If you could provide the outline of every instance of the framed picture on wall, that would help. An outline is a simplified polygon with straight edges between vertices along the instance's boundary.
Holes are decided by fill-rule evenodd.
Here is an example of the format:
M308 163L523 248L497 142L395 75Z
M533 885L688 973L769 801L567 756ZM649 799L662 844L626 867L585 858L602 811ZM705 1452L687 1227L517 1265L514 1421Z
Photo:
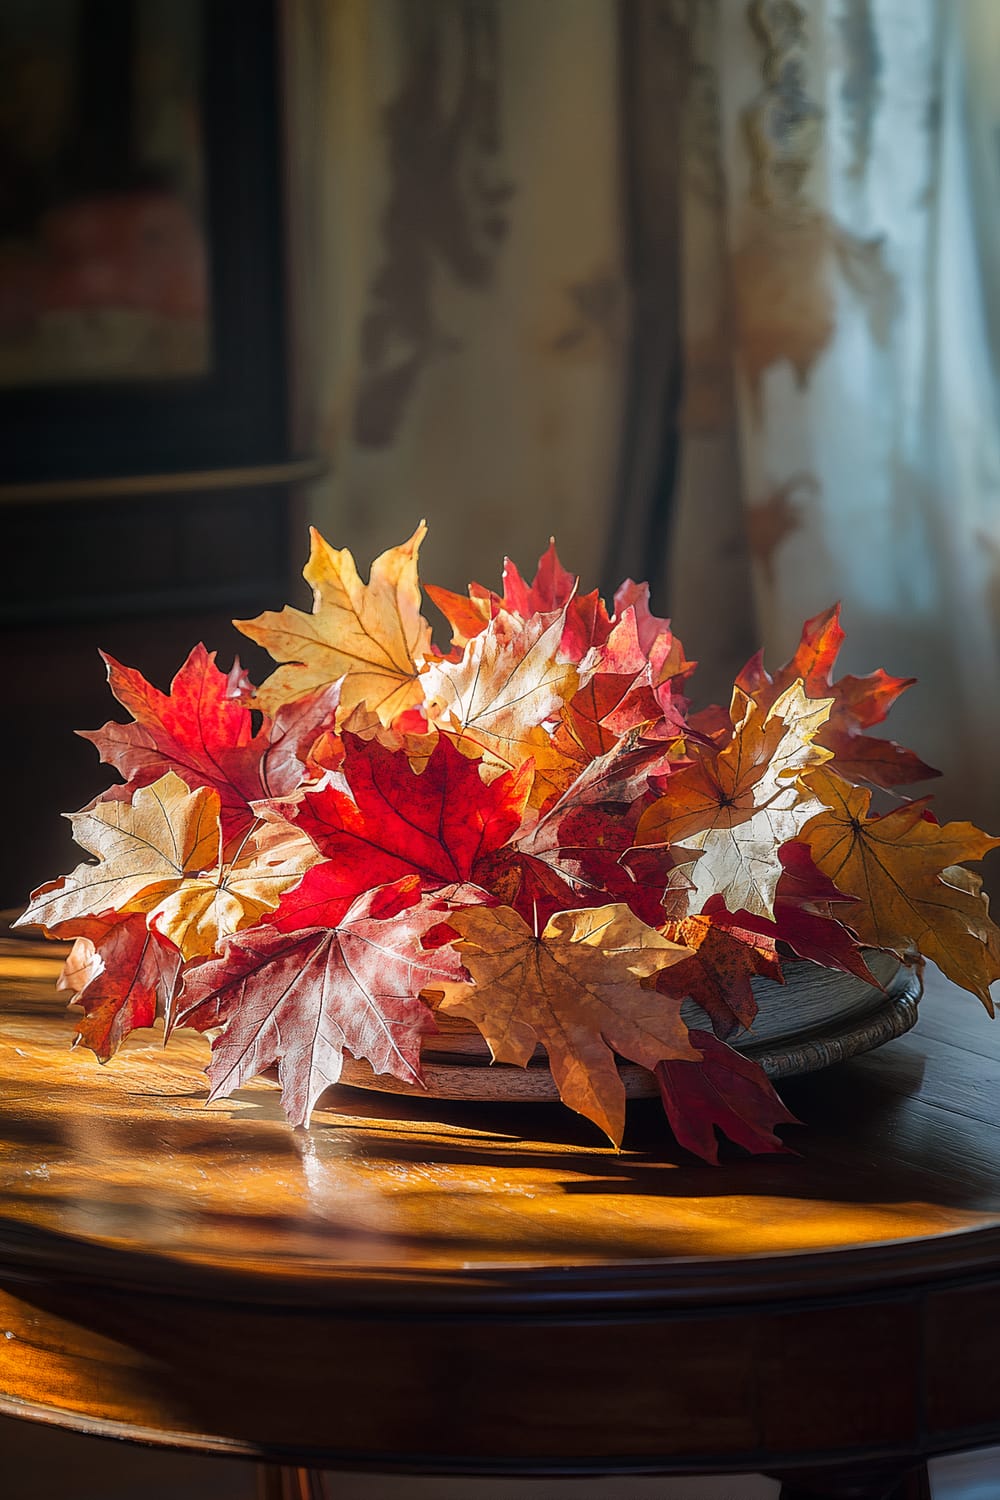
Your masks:
M267 0L4 0L0 10L0 392L0 481L6 483L154 474L275 463L287 457L277 70L274 6Z

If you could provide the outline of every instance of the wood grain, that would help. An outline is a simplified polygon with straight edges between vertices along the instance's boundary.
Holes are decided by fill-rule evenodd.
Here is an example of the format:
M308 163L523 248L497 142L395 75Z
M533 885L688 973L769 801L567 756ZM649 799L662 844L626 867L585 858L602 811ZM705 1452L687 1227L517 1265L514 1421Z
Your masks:
M36 1420L193 1449L336 1467L491 1473L763 1471L802 1476L854 1465L877 1470L1000 1438L1000 1402L991 1373L991 1331L1000 1315L1000 1050L984 1012L941 980L929 983L916 1031L878 1052L782 1088L806 1129L787 1132L800 1157L748 1159L733 1150L716 1170L678 1152L657 1106L633 1104L623 1152L610 1150L591 1126L555 1106L466 1105L339 1090L328 1097L308 1134L283 1124L274 1087L258 1081L232 1099L205 1107L204 1039L182 1034L163 1052L155 1035L139 1035L105 1068L69 1044L72 1028L52 987L60 958L50 945L7 939L0 953L0 1408Z

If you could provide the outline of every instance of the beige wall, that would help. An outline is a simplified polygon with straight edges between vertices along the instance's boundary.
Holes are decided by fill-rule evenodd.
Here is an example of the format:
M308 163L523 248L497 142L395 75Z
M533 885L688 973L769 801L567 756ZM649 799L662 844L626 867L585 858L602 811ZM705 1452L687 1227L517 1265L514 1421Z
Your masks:
M308 496L309 516L335 545L352 547L363 570L376 553L408 536L421 516L430 524L424 571L427 578L457 588L474 576L492 584L507 552L528 570L554 532L567 564L594 582L605 546L616 459L627 315L622 264L617 86L616 7L607 0L492 0L472 8L451 0L295 0L289 9L293 237L298 336L300 447L322 451L331 472Z

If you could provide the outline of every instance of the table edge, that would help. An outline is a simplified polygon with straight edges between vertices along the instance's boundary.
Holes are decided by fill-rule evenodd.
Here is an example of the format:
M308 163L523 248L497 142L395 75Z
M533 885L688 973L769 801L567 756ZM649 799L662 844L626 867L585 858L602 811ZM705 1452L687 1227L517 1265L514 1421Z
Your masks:
M821 1450L795 1453L756 1451L740 1459L714 1453L686 1455L675 1462L625 1457L575 1462L554 1457L549 1461L485 1460L459 1457L450 1463L443 1456L384 1453L345 1454L320 1448L306 1453L299 1447L252 1443L245 1440L130 1423L12 1397L0 1392L0 1415L101 1440L209 1457L217 1457L257 1464L307 1465L334 1472L418 1476L497 1478L594 1478L602 1475L637 1476L737 1475L764 1471L772 1466L834 1468L843 1464L844 1454ZM927 1460L996 1447L996 1429L982 1427L920 1444L918 1451L891 1443L863 1450L861 1457L880 1462Z
M247 1264L150 1254L34 1228L0 1217L0 1284L27 1283L97 1285L159 1297L173 1295L261 1305L348 1309L369 1314L452 1310L507 1313L544 1307L558 1312L658 1312L688 1306L773 1302L789 1303L995 1277L1000 1271L1000 1224L943 1231L930 1237L904 1238L812 1252L765 1252L725 1258L676 1257L659 1260L624 1260L613 1264L487 1265L450 1268L337 1265L312 1261Z

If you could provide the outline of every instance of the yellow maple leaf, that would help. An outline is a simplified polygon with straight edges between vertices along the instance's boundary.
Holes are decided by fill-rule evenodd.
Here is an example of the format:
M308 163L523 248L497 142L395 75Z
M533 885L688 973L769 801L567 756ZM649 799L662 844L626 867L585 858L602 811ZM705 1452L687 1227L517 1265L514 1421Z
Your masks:
M688 750L693 762L667 779L663 796L642 814L637 831L637 843L677 843L703 853L688 873L691 882L690 911L697 914L713 894L721 894L728 908L772 918L775 889L782 870L777 854L781 845L798 836L803 826L822 806L800 777L829 759L831 753L813 742L829 715L832 700L806 698L801 680L795 681L767 708L762 708L736 688L732 706L733 735L721 750L691 742Z
M381 554L372 565L368 584L361 582L351 551L331 548L315 529L311 530L311 554L302 576L313 588L314 609L310 615L289 605L279 612L266 612L252 620L234 621L237 628L266 649L281 666L263 683L256 696L261 709L273 716L283 704L344 676L340 702L344 715L362 701L388 726L399 713L421 703L423 694L417 678L430 648L430 626L421 614L417 556L427 528L422 522L408 541Z
M977 875L960 868L960 861L977 860L1000 843L968 822L933 823L924 817L925 800L908 803L880 817L870 815L871 792L848 783L827 768L809 776L809 784L824 806L802 829L798 837L809 845L816 865L846 894L861 898L849 915L849 924L863 943L904 954L914 949L935 962L952 981L976 994L992 1014L989 984L1000 976L1000 932L992 921Z
M525 622L502 610L481 633L469 641L459 662L437 662L428 667L423 679L428 719L483 755L485 775L518 767L531 757L540 771L552 769L564 759L552 748L551 737L542 726L576 690L578 679L574 664L557 659L565 621L565 611L536 616Z
M220 850L219 795L206 787L192 792L174 772L169 772L154 783L136 792L131 802L112 800L98 802L70 817L76 842L96 857L96 863L83 863L67 876L35 892L20 922L43 925L51 935L61 935L72 922L110 910L148 911L189 872L199 872L218 863Z
M448 923L461 935L457 946L474 984L448 984L438 1008L473 1021L485 1037L495 1061L525 1066L540 1043L548 1054L552 1074L564 1103L597 1123L617 1147L624 1130L625 1091L614 1060L614 1052L651 1070L666 1057L698 1060L679 1012L681 1002L641 986L640 980L690 956L690 950L645 925L622 904L555 914L538 937L511 907L472 907L448 916Z
M111 800L97 803L72 817L75 839L97 859L80 865L70 875L37 891L19 922L43 925L51 935L73 935L86 920L108 912L141 913L189 959L212 952L219 939L258 920L263 912L275 908L281 896L320 855L305 835L278 820L259 819L233 860L222 862L219 795L213 788L190 789L173 771L136 792L131 802Z
M308 837L277 817L260 819L243 841L233 859L199 875L187 876L158 901L147 917L150 925L176 945L185 960L213 953L222 939L258 922L265 913L276 908L282 894L296 884L320 855Z

